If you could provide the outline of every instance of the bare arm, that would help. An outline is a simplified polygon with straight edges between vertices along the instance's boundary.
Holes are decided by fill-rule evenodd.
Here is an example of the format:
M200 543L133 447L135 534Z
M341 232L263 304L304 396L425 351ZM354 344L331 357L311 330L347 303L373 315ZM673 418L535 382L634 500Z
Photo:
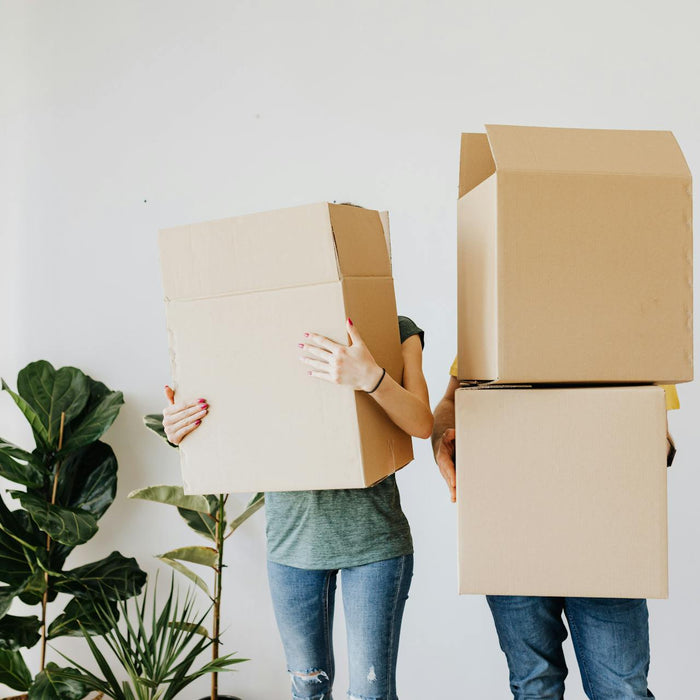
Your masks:
M449 489L452 502L456 502L456 473L454 460L455 456L455 392L459 385L458 379L451 375L445 394L435 408L434 413L434 424L432 436L432 441L434 456L442 475L446 482Z
M411 435L421 438L427 438L431 436L433 425L433 416L430 410L428 390L422 369L422 347L418 335L407 338L402 345L402 352L404 364L403 377L403 386L388 375L385 376L377 390L370 394L394 422L398 426Z

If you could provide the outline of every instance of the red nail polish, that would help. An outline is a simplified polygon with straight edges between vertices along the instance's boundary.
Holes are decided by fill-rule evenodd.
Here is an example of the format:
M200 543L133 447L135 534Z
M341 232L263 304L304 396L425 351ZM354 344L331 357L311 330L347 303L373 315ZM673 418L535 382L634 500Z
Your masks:
M299 343L298 346L298 347L303 349L304 348L304 344L303 343Z
M199 426L201 423L202 422L201 419L198 419L195 423L195 425Z
M208 410L209 406L208 404L204 404L203 406L202 404L202 410Z
M351 319L351 318L348 317L347 322L348 320L348 323L352 326L354 325Z
M310 334L307 332L305 332L304 335L304 337L309 337Z
M201 398L197 401L200 403L206 403L206 400Z

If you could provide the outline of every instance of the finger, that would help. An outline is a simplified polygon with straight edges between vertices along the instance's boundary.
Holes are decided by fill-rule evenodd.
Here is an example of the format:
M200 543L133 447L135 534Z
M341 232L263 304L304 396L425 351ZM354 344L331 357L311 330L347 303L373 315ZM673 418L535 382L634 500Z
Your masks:
M203 418L207 415L208 409L203 409L201 410L190 414L176 421L172 420L168 423L167 428L173 432L175 432L183 427Z
M311 333L305 333L305 345L311 344L321 348L323 348L330 352L334 352L341 347L343 347L342 345L322 335Z
M209 406L208 402L204 399L200 399L186 403L181 403L172 405L165 408L163 412L164 416L178 420L193 411L198 411L205 407L208 408Z
M456 434L456 430L453 428L447 428L444 433L444 437L445 439L450 441L454 441Z
M301 356L300 360L311 367L315 369L323 372L327 372L329 368L329 363L311 358L312 357Z
M202 421L198 421L182 428L174 434L173 439L169 440L174 444L179 444L184 437L199 427Z
M198 404L184 411L180 412L176 415L170 415L162 421L170 425L175 425L184 421L190 420L192 416L206 415L209 409L209 406L205 404Z
M299 344L301 349L308 353L320 358L329 359L333 353L325 349L308 344Z
M165 394L169 404L174 404L174 393L173 389L169 386L165 384Z
M349 335L353 345L356 344L362 344L363 342L361 336L359 332L354 325L351 319L348 316L346 323L346 328L348 335Z

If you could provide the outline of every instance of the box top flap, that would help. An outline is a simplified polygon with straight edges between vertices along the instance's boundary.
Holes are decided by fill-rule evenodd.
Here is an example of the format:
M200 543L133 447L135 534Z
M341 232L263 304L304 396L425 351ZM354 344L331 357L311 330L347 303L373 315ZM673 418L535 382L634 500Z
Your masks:
M327 202L176 227L159 231L159 244L165 299L192 299L337 281L339 274Z
M391 276L391 267L384 228L379 213L375 211L356 206L329 204L331 225L336 249L340 277L358 276L365 277L382 276L387 277Z
M470 191L495 172L496 167L487 135L483 133L462 133L461 138L459 184L459 198Z
M690 178L690 172L679 145L670 131L644 131L555 128L496 125L487 125L486 129L491 150L498 170L630 174L636 175Z

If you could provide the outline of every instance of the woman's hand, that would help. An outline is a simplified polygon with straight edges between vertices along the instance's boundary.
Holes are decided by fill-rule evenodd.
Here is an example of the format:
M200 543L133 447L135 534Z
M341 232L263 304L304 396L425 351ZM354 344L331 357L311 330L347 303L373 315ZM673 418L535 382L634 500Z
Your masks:
M190 433L200 425L203 419L207 415L209 406L205 399L200 399L186 403L176 403L173 389L166 385L165 394L169 403L163 411L163 424L167 438L172 444L177 445Z
M305 341L298 345L306 353L299 358L310 367L308 375L333 383L349 386L356 390L371 391L377 384L383 373L382 368L378 366L349 317L345 325L352 344L348 346L342 345L321 335L305 332Z
M456 479L455 456L455 435L456 433L454 428L448 428L436 442L434 454L436 462L450 492L451 501L456 503Z

